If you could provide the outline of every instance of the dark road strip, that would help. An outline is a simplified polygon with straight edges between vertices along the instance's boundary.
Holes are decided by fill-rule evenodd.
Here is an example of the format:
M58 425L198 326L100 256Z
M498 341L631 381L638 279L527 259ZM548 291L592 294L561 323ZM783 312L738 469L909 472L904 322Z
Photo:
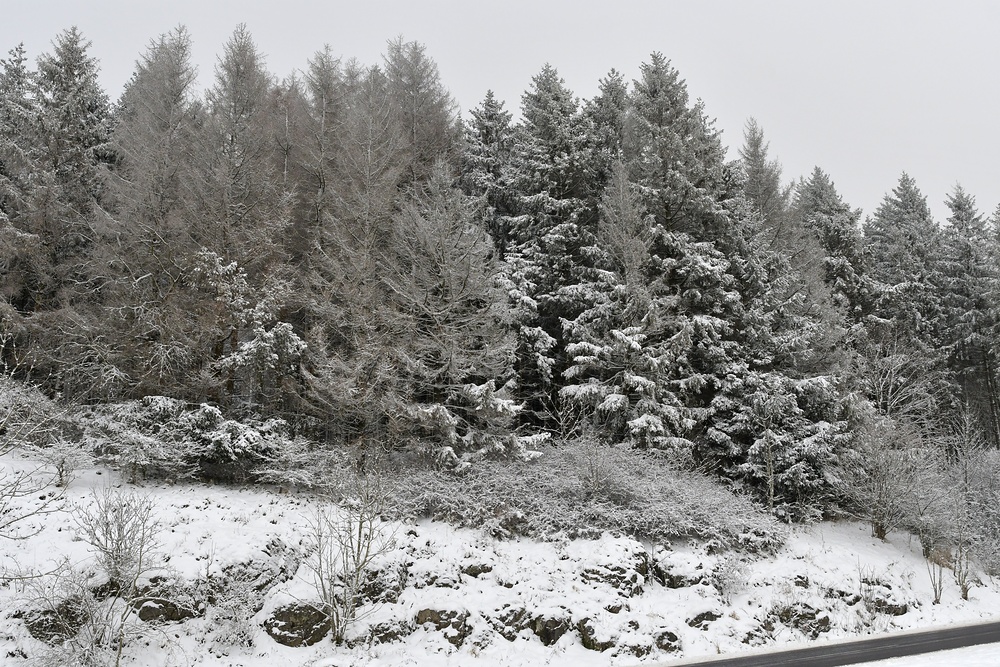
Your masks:
M984 624L947 628L918 633L886 636L856 641L825 644L791 650L720 658L695 662L663 663L663 667L673 664L710 667L840 667L859 663L1000 642L1000 621Z

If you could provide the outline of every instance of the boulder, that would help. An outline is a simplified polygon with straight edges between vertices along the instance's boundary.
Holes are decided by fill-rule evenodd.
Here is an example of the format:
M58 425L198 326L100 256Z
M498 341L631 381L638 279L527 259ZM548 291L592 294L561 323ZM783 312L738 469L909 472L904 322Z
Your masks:
M686 621L690 627L706 630L709 624L710 623L715 621L722 617L722 615L710 610L701 613L691 618Z
M576 628L580 635L582 645L589 650L601 652L613 648L616 644L615 638L611 636L601 632L594 620L589 618L585 618L576 623Z
M49 609L36 610L16 615L21 617L29 633L36 639L47 643L51 643L74 636L90 618L88 609L80 597L72 597L64 600L54 607Z
M828 613L820 611L807 604L800 602L778 608L775 613L778 619L787 627L794 628L815 639L823 632L828 632L831 628L831 621Z
M680 640L677 634L669 630L662 628L653 633L653 642L655 647L661 651L666 652L676 652L680 650L681 646Z
M315 606L306 604L293 603L277 608L263 624L265 630L277 643L291 647L310 646L320 641L332 629L329 615Z

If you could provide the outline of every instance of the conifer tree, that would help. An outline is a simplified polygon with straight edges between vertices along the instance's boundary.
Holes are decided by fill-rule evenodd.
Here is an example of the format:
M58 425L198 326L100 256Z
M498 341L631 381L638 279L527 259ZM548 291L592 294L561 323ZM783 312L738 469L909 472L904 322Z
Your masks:
M677 72L660 53L652 53L650 61L641 65L641 78L633 83L626 129L625 154L631 180L642 187L647 208L666 230L688 233L698 240L727 242L732 233L721 203L728 184L724 160L724 150L717 132L705 115L702 103L690 104L686 85Z
M925 199L910 176L904 173L895 187L864 226L865 252L873 295L872 315L866 322L866 337L861 351L864 362L862 373L877 410L887 416L901 415L908 420L917 420L920 433L926 437L933 435L947 415L955 392L947 373L947 353L943 345L945 325L944 315L941 231L933 220ZM900 367L911 369L906 375L893 370Z
M262 392L281 386L292 367L282 360L299 354L301 345L280 318L292 286L282 273L285 259L281 238L290 221L292 196L281 187L274 134L273 80L248 30L241 24L226 43L216 65L214 85L207 91L207 117L199 136L198 160L191 186L196 204L190 209L189 228L196 245L203 247L188 262L189 281L198 292L197 306L210 342L212 364L207 368L205 381L216 401L252 402ZM282 361L280 366L269 366L272 356Z
M1000 398L997 394L997 366L993 341L997 331L991 294L997 275L990 253L991 242L985 220L976 209L975 199L958 184L946 200L951 214L943 231L944 246L942 259L944 324L943 341L948 352L950 368L955 374L959 391L958 402L966 406L985 434L994 442L1000 442Z
M191 237L188 193L193 176L190 156L198 147L195 136L202 112L194 93L196 74L191 61L191 41L186 29L180 28L154 39L136 64L136 69L121 98L111 147L118 161L109 181L109 194L115 208L115 243L109 243L105 251L117 274L113 288L109 287L108 328L118 334L116 364L128 376L131 390L140 395L148 393L172 394L196 400L204 397L190 390L187 379L204 360L209 345L201 339L200 322L192 318L191 295L185 283L185 264L196 250Z
M437 65L427 54L424 45L414 41L404 42L401 36L388 42L384 66L394 117L407 163L403 171L404 181L418 183L427 179L435 163L441 159L457 165L461 127L457 112L457 105L441 81Z
M52 53L42 55L38 61L37 94L41 109L41 133L44 140L44 159L46 167L52 171L60 188L60 197L72 213L82 217L89 213L101 194L99 168L109 131L110 104L98 80L99 65L88 53L90 43L74 26L60 35L54 43ZM56 241L58 245L83 243L81 230L67 230Z
M399 436L433 443L435 455L446 465L462 467L483 456L531 456L525 449L526 441L513 434L513 420L520 409L511 396L513 342L497 272L499 267L485 232L474 221L473 201L452 185L453 176L442 160L421 192L407 202L396 219L393 253L388 257L384 282L392 312L387 323L397 331L396 364L399 370L399 412L410 419L413 426Z
M595 186L601 190L608 185L612 178L615 164L622 159L628 103L628 87L624 75L613 69L599 83L599 91L597 96L585 104L584 111L594 127L595 141L593 150L594 176Z
M835 304L843 309L852 324L858 324L871 307L863 257L859 210L853 210L844 202L828 175L817 167L808 179L800 181L796 188L793 207L795 216L816 233L823 249L824 279L832 291Z
M34 92L34 73L28 69L23 43L11 50L8 58L0 60L0 273L3 277L2 294L16 311L27 312L34 310L40 285L50 282L43 268L47 263L32 215L34 194L38 193L40 166L40 139L36 122L41 113ZM13 324L10 319L17 316L12 311L3 318L5 331Z
M505 260L512 242L512 235L518 213L519 199L514 181L513 162L515 138L511 114L504 109L504 103L496 98L490 89L481 104L470 112L472 117L466 128L466 146L463 154L461 182L465 193L481 199L481 214L484 228L490 236L499 258Z
M593 286L599 253L595 245L596 201L591 161L593 140L592 126L555 69L547 64L533 79L531 88L522 97L523 126L514 162L521 212L513 233L515 253L510 260L511 293L519 312L518 376L521 395L534 419L552 426L558 413L558 390L561 375L567 364L562 321L573 319L598 298Z
M936 341L936 326L939 321L940 306L938 302L940 231L932 217L924 196L918 189L914 180L904 173L892 193L887 195L873 216L865 224L865 248L870 264L872 277L877 282L879 291L876 314L892 323L911 339L929 346Z

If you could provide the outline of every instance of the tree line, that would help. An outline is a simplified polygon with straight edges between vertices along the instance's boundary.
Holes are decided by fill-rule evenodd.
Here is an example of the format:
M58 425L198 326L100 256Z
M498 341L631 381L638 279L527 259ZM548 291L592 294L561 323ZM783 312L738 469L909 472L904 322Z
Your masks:
M156 396L213 406L235 417L279 418L321 447L365 449L375 443L428 456L445 468L462 469L485 457L531 459L542 440L568 444L580 438L657 452L711 472L756 496L781 517L807 519L847 501L843 483L853 475L871 479L876 449L948 466L1000 443L997 353L1000 210L988 219L959 185L949 197L947 224L936 224L916 183L906 173L864 223L821 169L788 184L757 123L749 120L738 159L728 160L718 129L667 58L654 52L631 81L612 69L593 99L579 100L549 64L540 69L521 98L520 121L490 92L464 119L422 44L392 39L378 66L337 58L329 46L317 52L302 72L277 80L244 26L222 48L210 87L198 91L189 35L182 27L152 40L116 103L101 89L87 40L73 27L31 66L21 45L0 62L0 319L4 365L66 401L97 404Z

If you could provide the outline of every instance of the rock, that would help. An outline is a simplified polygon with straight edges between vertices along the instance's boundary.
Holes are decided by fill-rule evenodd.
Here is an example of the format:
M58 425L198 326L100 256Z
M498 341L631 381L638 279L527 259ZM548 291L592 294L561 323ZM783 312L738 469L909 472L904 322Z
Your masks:
M581 637L581 642L584 648L594 651L602 652L614 647L616 643L615 639L609 635L602 635L594 621L589 618L585 618L576 623L576 627Z
M622 610L627 608L627 605L621 602L613 602L605 606L605 610L612 614L619 614Z
M722 615L712 611L705 611L686 621L690 627L706 630L708 628L708 624L717 620L722 617Z
M262 556L245 562L232 563L223 567L221 576L212 576L207 583L208 602L213 605L218 597L226 597L227 591L233 589L248 588L256 593L265 594L275 586L292 578L300 567L301 557L297 552L275 537L264 547ZM263 595L261 595L256 609L251 610L256 614L263 606Z
M386 562L365 572L361 592L361 598L375 603L392 604L397 602L403 590L406 586L408 578L408 569L405 560L398 560L393 562Z
M331 629L330 615L311 605L295 603L277 608L263 624L265 630L277 643L291 647L310 646L320 641Z
M197 607L176 602L169 599L152 597L142 597L131 602L133 608L137 610L139 619L145 622L178 622L199 616L199 611Z
M521 631L528 627L531 620L526 610L522 607L513 607L509 605L505 605L490 621L497 633L509 641L513 641L517 638Z
M796 575L793 580L794 586L802 588L808 588L810 584L809 576L803 575Z
M416 626L410 622L397 619L374 624L369 628L368 635L368 640L370 643L377 644L389 643L398 641L412 633Z
M554 617L550 616L539 615L534 618L531 623L532 632L539 638L543 645L550 646L558 641L570 628L570 622L567 616L558 616Z
M815 639L822 633L830 631L831 623L829 613L821 612L807 604L799 602L777 609L775 614L780 621L788 627L794 628Z
M23 614L22 618L28 632L36 639L47 643L51 643L56 640L63 640L76 635L80 629L90 618L89 613L83 601L76 596L63 601L53 609L35 610Z
M827 589L824 593L824 597L832 599L841 599L849 606L853 606L862 600L862 597L858 594L836 589Z
M679 651L681 647L678 635L666 629L660 629L653 634L653 642L655 647L661 651L668 652L675 652Z
M443 631L447 640L456 647L461 647L465 640L472 632L472 626L468 624L469 614L464 611L424 609L417 612L415 619L417 625L432 624L436 630Z
M588 568L582 573L581 577L585 583L603 583L608 585L625 597L631 597L642 593L645 577L635 570L615 565L607 565L596 568Z
M658 548L649 568L650 575L666 587L676 589L694 586L707 582L707 576L702 564L691 562L682 555L663 548Z
M461 568L461 572L466 575L475 578L477 578L483 574L492 572L493 566L486 563L472 563L466 565Z
M641 658L648 655L652 652L652 646L650 643L640 642L633 642L619 645L618 649L614 652L616 656L629 655Z
M587 583L603 583L615 589L625 597L632 597L642 593L644 585L651 572L649 557L644 549L636 549L627 555L623 562L606 563L584 570L581 576L582 580Z
M905 615L908 611L908 604L905 602L898 602L882 597L874 597L867 605L872 611L893 616L900 616Z

